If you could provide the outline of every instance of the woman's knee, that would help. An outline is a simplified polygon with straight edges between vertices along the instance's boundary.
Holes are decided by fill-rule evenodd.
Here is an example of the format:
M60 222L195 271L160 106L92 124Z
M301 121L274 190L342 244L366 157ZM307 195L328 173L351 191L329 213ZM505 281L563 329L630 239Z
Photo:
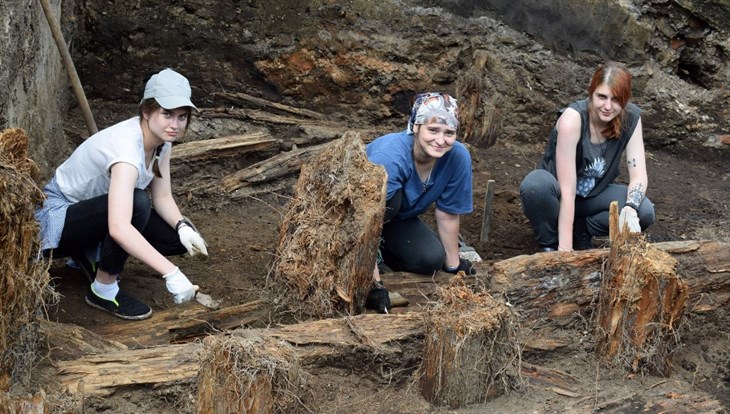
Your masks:
M520 195L523 200L527 200L538 199L550 194L556 190L556 180L547 170L533 170L522 180L520 187Z
M410 267L412 272L422 274L431 274L439 270L443 267L446 257L442 246L440 250L433 250L429 252L423 252L415 257L413 257L413 261Z
M139 229L143 229L146 225L150 217L152 206L149 195L143 190L139 189L135 189L133 195L133 201L132 224Z
M638 213L640 225L643 230L647 228L652 225L655 221L655 209L653 204L650 200L645 198L640 205Z

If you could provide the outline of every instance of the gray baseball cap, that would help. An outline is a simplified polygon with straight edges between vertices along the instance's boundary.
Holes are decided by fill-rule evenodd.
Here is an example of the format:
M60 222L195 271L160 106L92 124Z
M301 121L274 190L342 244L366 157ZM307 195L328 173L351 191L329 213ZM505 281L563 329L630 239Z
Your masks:
M163 109L173 109L183 107L191 107L197 109L190 99L191 95L191 89L188 80L182 75L171 69L167 68L152 76L146 84L142 100L150 98L154 98Z

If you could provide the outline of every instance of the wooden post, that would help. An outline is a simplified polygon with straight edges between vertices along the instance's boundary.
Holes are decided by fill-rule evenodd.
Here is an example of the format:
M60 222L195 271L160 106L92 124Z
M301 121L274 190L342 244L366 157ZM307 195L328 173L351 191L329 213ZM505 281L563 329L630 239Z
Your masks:
M647 370L651 373L666 376L671 373L671 353L678 348L677 331L681 321L688 295L687 285L676 273L677 261L668 254L647 243L641 233L632 233L618 228L618 210L614 201L610 210L609 227L613 231L608 262L599 294L597 342L597 352L602 360L620 365L634 372Z
M342 138L331 143L315 158L303 166L294 191L294 196L282 221L276 257L267 285L274 294L278 303L286 305L292 313L303 316L326 317L342 314L355 314L363 312L366 297L370 289L384 213L387 178L384 168L368 161L360 134L349 131Z
M85 94L66 43L61 31L60 24L56 18L51 7L49 0L40 0L41 5L47 20L69 78L86 122L88 131L90 135L95 134L98 130L95 122Z
M265 336L261 336L249 331L239 330L232 336L211 336L204 341L203 359L198 377L198 390L197 413L233 413L272 414L276 412L296 412L295 405L299 399L297 395L302 378L295 350L287 343Z
M617 201L613 201L610 205L609 212L609 241L612 245L619 232L619 223L618 219L619 215L618 209L618 205Z
M425 399L436 405L447 405L454 409L474 403L483 403L501 394L509 388L519 388L519 346L517 342L517 323L514 315L502 299L495 299L486 292L476 293L463 284L463 278L457 276L451 286L440 289L440 302L426 315L426 332L420 380L421 392Z
M493 209L493 202L494 194L495 180L488 180L485 198L485 204L483 212L483 220L480 239L481 243L489 240L489 234Z

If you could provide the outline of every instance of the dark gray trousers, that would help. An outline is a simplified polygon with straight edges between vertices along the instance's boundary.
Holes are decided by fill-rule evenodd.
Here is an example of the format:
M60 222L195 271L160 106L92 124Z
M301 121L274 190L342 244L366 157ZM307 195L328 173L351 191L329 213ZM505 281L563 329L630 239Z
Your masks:
M520 194L524 213L531 223L536 241L542 246L556 246L558 242L558 219L561 193L557 179L547 171L538 169L529 173L522 182L520 186ZM575 220L585 219L590 236L604 236L609 234L609 213L610 203L614 200L618 202L619 210L625 205L627 193L627 186L619 184L610 184L599 194L590 198L576 196L575 207ZM655 222L655 213L654 206L646 196L640 205L638 214L642 231Z

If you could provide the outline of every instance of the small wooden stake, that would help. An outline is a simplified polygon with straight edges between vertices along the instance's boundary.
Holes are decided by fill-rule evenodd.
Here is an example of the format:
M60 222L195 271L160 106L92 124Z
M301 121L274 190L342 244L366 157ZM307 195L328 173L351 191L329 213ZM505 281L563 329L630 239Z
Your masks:
M609 212L609 240L610 244L613 244L618 234L619 230L619 218L618 205L617 201L613 201L610 205Z
M495 184L495 180L488 180L485 198L485 206L483 212L483 222L481 232L480 241L484 242L489 240L489 234L491 222L493 207L494 190Z

